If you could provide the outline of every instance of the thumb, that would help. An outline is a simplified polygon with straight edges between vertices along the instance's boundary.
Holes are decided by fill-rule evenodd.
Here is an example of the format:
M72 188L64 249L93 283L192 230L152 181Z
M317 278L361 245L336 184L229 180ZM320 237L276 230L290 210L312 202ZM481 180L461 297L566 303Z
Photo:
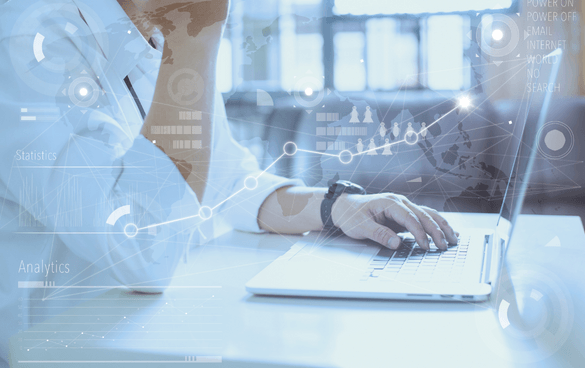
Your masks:
M384 246L394 250L400 246L400 239L395 232L388 228L384 226L379 224L372 220L367 220L361 227L363 232L363 236L376 242Z

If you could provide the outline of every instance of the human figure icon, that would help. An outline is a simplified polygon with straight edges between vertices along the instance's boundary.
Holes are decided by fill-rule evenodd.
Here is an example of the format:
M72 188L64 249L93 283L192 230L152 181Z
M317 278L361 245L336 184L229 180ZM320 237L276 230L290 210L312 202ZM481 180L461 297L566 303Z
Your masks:
M360 123L359 116L356 106L353 106L349 123Z
M363 123L373 123L372 114L371 109L370 111L370 106L367 106L366 109L364 117Z
M357 148L357 152L359 153L363 152L364 146L362 142L362 139L360 138L359 137L358 142L356 148Z
M412 127L412 123L410 122L409 121L408 125L404 138L405 141L409 144L415 144L418 140L418 136L414 129Z
M398 138L400 135L400 129L397 122L395 122L392 131L392 135L395 137L393 138Z
M386 135L387 131L386 126L385 128L385 124L386 123L382 122L380 124L379 133L380 131L380 136L383 137Z
M393 155L392 151L391 150L390 142L388 138L386 138L385 141L384 149L382 153L382 155Z
M368 146L368 151L367 155L378 155L378 154L376 150L377 147L376 146L373 138L369 140L371 141L370 142Z
M424 138L426 139L427 131L426 123L424 122L422 122L421 126L420 135Z
M407 128L406 130L406 134L414 133L414 129L412 127L412 122L408 122Z

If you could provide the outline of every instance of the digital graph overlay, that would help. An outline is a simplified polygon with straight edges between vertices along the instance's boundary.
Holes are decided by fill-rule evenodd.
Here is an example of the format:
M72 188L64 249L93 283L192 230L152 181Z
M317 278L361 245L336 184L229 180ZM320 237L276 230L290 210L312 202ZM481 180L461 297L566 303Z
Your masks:
M280 160L286 156L293 156L299 152L303 152L338 158L342 164L348 164L352 161L354 156L365 155L370 152L404 143L411 145L417 144L419 134L425 134L421 132L413 132L409 135L406 135L404 139L390 143L374 148L355 153L348 150L343 150L338 154L334 154L298 148L295 142L288 142L284 145L282 154L257 176L248 176L244 181L244 187L238 190L228 197L214 206L213 207L203 206L199 209L198 214L181 218L139 227L133 223L129 223L125 225L124 230L125 235L129 238L133 238L141 231L177 222L195 218L200 218L203 220L209 220L213 215L213 211L243 191L256 189L258 185L258 179ZM459 100L456 106L427 126L427 129L440 121L458 109L468 109L471 105L471 99L467 96L463 96ZM129 206L124 206L115 210L108 218L108 224L113 225L118 218L130 211Z
M155 294L144 294L139 297L114 290L101 295L88 297L83 295L70 296L66 299L53 301L43 306L50 318L37 324L33 329L23 331L18 339L20 347L17 358L20 364L73 363L72 354L80 354L78 364L89 363L221 363L224 346L224 311L225 300L221 286L191 288L175 292L171 290L162 296ZM140 357L119 355L115 357L104 353L112 349L143 352ZM41 307L28 304L28 300L22 300L22 313L37 315ZM176 356L171 359L165 354L159 354L162 350L176 352ZM71 308L66 302L71 299L78 300L81 304ZM119 306L113 306L112 301L120 302Z

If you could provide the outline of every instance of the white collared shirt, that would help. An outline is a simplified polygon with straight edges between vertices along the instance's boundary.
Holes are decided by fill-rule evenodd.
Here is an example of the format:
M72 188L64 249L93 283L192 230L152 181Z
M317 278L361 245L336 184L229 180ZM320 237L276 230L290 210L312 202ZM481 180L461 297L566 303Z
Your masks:
M201 204L167 155L139 133L144 122L124 82L127 75L146 113L149 109L161 61L161 52L149 46L115 0L12 0L0 6L0 129L2 140L0 152L0 245L3 249L0 264L0 367L7 358L8 337L47 318L55 298L91 290L64 288L68 286L129 286L147 291L158 291L166 286L187 246L199 243L200 236L211 238L227 226L247 231L258 232L257 214L266 197L279 187L303 183L262 172L252 154L231 138L222 98L217 91L214 112L211 164L205 194ZM258 177L257 189L244 189L244 180L250 176ZM204 222L199 214L201 206L212 208L212 217ZM192 124L177 120L177 126ZM165 41L158 38L157 49Z

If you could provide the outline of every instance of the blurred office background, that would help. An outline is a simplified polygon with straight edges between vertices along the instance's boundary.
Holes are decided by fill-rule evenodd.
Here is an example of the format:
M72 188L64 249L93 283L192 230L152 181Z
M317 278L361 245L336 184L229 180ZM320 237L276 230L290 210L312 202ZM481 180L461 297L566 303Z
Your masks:
M496 208L488 203L502 187L485 172L473 173L479 162L464 164L475 153L486 151L492 159L501 156L497 142L507 122L517 119L519 102L525 96L527 75L515 67L534 55L545 55L553 45L561 46L565 53L550 120L563 132L565 146L561 152L539 153L534 181L538 183L530 193L524 212L540 214L573 214L585 217L585 168L581 162L585 160L585 126L585 55L582 47L583 31L583 4L579 1L562 1L554 8L539 7L531 0L430 0L405 1L365 0L232 0L230 16L220 50L218 69L218 88L222 90L234 138L251 149L265 168L281 155L284 142L293 141L301 148L337 154L344 149L354 152L358 135L344 137L340 127L348 127L353 105L358 109L362 120L367 106L374 112L374 124L370 124L362 138L366 146L382 121L390 131L394 122L399 121L403 134L408 121L417 130L449 111L461 94L470 95L481 107L467 117L460 113L441 122L441 130L432 133L446 135L446 141L433 147L433 158L417 144L387 157L378 156L353 162L351 167L336 167L324 163L321 156L299 154L280 160L271 170L282 175L300 177L309 185L323 185L337 176L362 184L371 192L391 191L405 194L417 201L443 210L484 211ZM506 54L491 52L477 32L491 32L496 21L502 22L513 38L516 29L518 38L501 41L513 44ZM565 19L541 19L534 12L568 13ZM385 144L383 137L377 137L375 145ZM530 124L538 111L531 111ZM506 167L492 163L505 172ZM547 45L536 41L552 41Z

